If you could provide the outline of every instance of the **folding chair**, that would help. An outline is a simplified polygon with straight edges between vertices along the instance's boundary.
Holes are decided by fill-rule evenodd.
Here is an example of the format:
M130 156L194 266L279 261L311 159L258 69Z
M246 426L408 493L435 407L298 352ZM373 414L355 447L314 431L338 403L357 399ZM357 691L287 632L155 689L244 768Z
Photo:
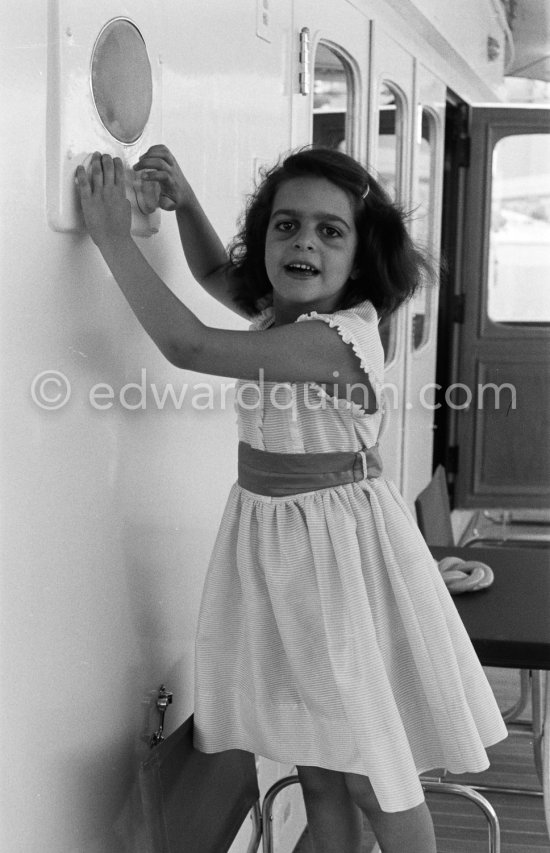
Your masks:
M432 793L443 793L460 796L469 800L482 810L488 822L489 836L489 853L500 853L501 848L500 827L496 813L489 801L478 792L468 786L436 780L421 780L424 791ZM288 786L299 782L298 776L294 774L283 778L274 783L264 796L262 811L263 853L275 853L273 830L273 804L278 794Z
M159 730L151 738L152 751L140 768L140 784L148 852L153 853L227 853L248 814L252 819L252 831L246 853L257 853L263 835L263 853L275 853L273 833L273 803L280 792L288 786L299 783L297 774L290 775L274 783L265 795L261 810L255 757L248 752L233 750L212 754L201 753L193 746L193 716L189 717L175 732L165 739L163 733L165 712L173 697L162 685L156 702L161 718ZM421 781L426 790L445 791L467 797L485 811L490 827L490 853L500 853L500 833L496 815L488 802L478 793L462 786L429 780Z
M261 837L261 820L255 759L252 754L237 750L205 755L193 747L193 720L191 716L177 731L154 746L148 759L142 764L140 776L143 809L150 853L227 853L247 816L251 814L253 827L247 853L257 853Z
M451 547L455 545L454 536L451 520L451 511L446 479L445 468L440 464L436 469L430 482L419 494L415 501L415 507L418 525L421 532L428 545L436 546Z
M544 520L544 514L538 522L527 519L514 521L514 516L508 509L498 510L496 516L487 510L483 510L481 523L479 514L475 513L455 544L451 518L451 511L444 466L438 465L428 485L420 492L415 501L415 507L418 525L424 537L429 545L448 547L455 545L466 547L485 545L493 547L528 547L546 548L550 547L549 521ZM506 525L506 517L517 525L515 533L503 532L502 525ZM492 521L492 527L485 526L487 520ZM500 536L494 533L500 529Z

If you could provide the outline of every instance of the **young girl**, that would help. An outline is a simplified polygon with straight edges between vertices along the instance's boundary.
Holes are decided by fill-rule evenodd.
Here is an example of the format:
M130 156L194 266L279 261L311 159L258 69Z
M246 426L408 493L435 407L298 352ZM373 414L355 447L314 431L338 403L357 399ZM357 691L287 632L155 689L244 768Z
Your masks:
M384 478L377 444L383 418L383 354L377 323L411 296L419 282L423 258L410 241L401 214L370 174L348 156L331 150L309 149L293 155L269 172L249 204L243 227L228 257L170 151L154 145L134 167L160 186L160 207L175 210L186 259L196 280L222 303L252 320L252 333L206 327L155 274L130 237L130 215L121 160L93 155L90 179L80 166L76 176L87 227L142 326L174 366L238 379L239 476L230 493L206 579L197 635L195 724L197 748L210 753L238 747L298 767L315 853L360 853L362 812L368 816L383 853L434 853L436 840L417 774L438 767L454 772L481 771L489 765L484 747L503 739L507 733L485 676L424 540L393 483Z

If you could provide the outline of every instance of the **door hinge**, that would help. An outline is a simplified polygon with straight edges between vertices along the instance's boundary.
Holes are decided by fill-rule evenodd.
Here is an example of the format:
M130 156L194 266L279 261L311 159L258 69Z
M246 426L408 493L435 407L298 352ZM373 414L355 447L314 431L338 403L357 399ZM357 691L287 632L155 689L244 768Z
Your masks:
M462 292L461 294L455 294L452 301L451 318L453 323L463 324L465 319L465 296Z
M310 94L311 86L310 53L310 32L309 28L305 27L300 31L299 73L299 88L300 94L305 96Z
M458 474L458 469L459 447L458 445L448 446L447 455L447 461L446 463L447 473L454 474Z

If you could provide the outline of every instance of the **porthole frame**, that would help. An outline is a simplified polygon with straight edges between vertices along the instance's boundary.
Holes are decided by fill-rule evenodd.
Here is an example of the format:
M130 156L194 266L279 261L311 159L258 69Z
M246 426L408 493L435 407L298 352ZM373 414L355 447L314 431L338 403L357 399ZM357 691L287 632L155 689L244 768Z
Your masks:
M122 10L119 14L113 14L112 0L98 0L76 9L74 0L48 0L46 147L47 168L46 181L46 214L49 227L58 232L83 233L84 225L75 185L75 169L80 164L86 165L95 150L122 158L125 169L129 169L148 148L163 139L162 120L162 103L163 73L162 50L164 44L163 11L160 0L132 0L131 15ZM117 18L123 18L137 29L145 43L151 71L153 88L151 109L147 123L140 137L133 143L124 143L116 139L105 127L97 111L91 87L91 62L97 39L107 25ZM160 212L148 216L147 228L154 221L155 229L160 228Z
M154 88L153 69L146 42L142 32L138 26L132 19L127 16L122 15L112 18L104 24L96 38L90 55L89 78L89 85L92 102L98 118L102 125L112 138L119 144L126 146L135 146L143 136L146 131L153 110ZM113 133L111 129L106 125L100 113L94 92L93 81L93 74L94 58L99 44L106 31L118 22L123 22L128 24L136 30L143 43L149 67L151 91L151 100L147 117L139 134L131 140L121 139Z

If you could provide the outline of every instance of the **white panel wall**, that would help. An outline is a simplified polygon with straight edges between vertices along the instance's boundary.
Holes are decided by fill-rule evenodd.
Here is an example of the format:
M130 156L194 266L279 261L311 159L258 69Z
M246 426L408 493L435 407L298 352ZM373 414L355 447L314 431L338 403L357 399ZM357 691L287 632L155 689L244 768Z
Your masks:
M486 84L496 89L501 84L508 50L506 39L507 24L500 0L461 0L457 3L449 0L409 0L414 5L466 61L468 66L472 68ZM496 53L488 55L488 41L489 37L495 42L492 46Z
M364 12L382 25L395 41L414 55L422 59L456 94L470 102L495 101L499 96L503 71L510 54L506 40L507 26L504 14L500 9L500 0L345 0ZM487 52L487 40L489 36L496 38L500 47L499 55L490 59Z
M3 152L2 283L2 500L3 506L2 695L4 794L0 848L8 853L138 853L142 848L134 781L137 765L148 750L141 738L157 726L154 697L162 681L176 694L167 716L168 732L191 712L193 699L193 637L204 573L225 498L236 473L236 431L230 397L224 411L220 402L221 382L170 367L140 329L87 236L53 232L46 220L46 155L48 5L26 0L4 4L1 27ZM290 144L287 75L289 3L276 4L272 43L257 39L255 5L247 0L212 7L197 0L170 9L164 20L155 21L163 60L162 138L180 159L225 240L232 237L244 187L250 186L254 157L271 160ZM207 323L225 325L241 323L197 290L185 267L173 215L163 214L160 235L140 243L155 268ZM33 378L46 371L61 371L71 383L71 400L58 410L43 410L30 397ZM179 412L169 403L160 411L149 388L153 382L160 394L170 383L178 395L186 382L191 386ZM112 406L100 412L87 397L97 382L113 387ZM196 384L205 380L213 387L213 407L200 412L192 404ZM124 406L118 395L126 383L147 384L145 408L129 409L141 400L141 390L127 391ZM130 14L140 25L131 2L109 6L109 15ZM51 400L61 390L50 382L43 390Z

